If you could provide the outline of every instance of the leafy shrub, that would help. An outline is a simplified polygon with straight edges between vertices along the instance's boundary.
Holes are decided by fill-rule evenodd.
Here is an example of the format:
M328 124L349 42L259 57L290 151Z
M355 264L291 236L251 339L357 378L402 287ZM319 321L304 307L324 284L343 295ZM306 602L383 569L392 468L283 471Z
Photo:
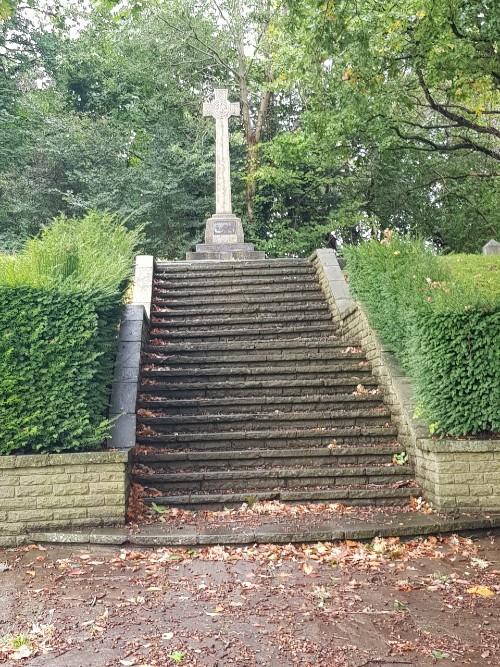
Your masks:
M132 265L137 234L129 232L110 215L93 212L81 220L58 219L44 230L40 238L29 241L22 252L17 257L0 257L0 453L27 452L51 452L95 448L102 441L108 426L105 416L109 392L117 330L124 292Z
M473 256L437 257L420 242L397 238L389 242L370 241L356 248L345 249L349 278L354 293L364 305L370 322L386 343L390 345L414 381L420 412L430 423L432 431L440 434L461 435L497 430L500 426L500 361L498 357L500 346L500 301L497 281L484 276L486 271L491 277L500 267L500 259Z

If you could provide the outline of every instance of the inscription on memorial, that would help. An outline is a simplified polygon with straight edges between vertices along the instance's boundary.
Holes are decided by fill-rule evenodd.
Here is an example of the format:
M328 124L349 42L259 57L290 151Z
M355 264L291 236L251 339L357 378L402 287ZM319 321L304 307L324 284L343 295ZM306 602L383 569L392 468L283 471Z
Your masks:
M223 221L225 222L215 222L214 227L214 234L225 234L223 235L230 234L236 234L236 227L235 222L229 222Z

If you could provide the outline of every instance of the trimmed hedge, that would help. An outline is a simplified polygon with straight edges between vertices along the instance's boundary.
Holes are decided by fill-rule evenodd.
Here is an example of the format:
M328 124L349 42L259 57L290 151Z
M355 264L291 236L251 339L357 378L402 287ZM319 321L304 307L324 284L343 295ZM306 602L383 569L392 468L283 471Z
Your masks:
M59 219L46 229L41 238L30 241L19 256L0 259L0 454L73 451L98 448L107 434L109 424L106 416L119 320L128 276L131 270L137 236L129 232L109 215L92 212L81 221Z
M459 436L500 430L500 302L496 282L488 280L466 281L463 272L454 273L454 259L436 257L421 243L396 239L382 243L371 241L346 251L347 269L353 292L365 307L369 320L384 341L391 346L414 382L419 412L428 422L433 433ZM478 257L465 261L469 267L474 266L477 273L500 266L500 261Z

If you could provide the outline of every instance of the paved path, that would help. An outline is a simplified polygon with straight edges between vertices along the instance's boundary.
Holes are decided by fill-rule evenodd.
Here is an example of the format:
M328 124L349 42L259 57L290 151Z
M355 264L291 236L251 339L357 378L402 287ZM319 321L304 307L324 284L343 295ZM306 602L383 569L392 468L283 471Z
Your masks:
M188 666L289 667L392 667L396 665L474 665L478 667L500 664L500 624L498 598L500 591L500 536L483 537L478 540L452 536L400 543L396 538L364 544L349 541L332 544L232 547L209 547L199 550L67 546L25 547L0 553L0 663L36 667L163 667L178 664Z

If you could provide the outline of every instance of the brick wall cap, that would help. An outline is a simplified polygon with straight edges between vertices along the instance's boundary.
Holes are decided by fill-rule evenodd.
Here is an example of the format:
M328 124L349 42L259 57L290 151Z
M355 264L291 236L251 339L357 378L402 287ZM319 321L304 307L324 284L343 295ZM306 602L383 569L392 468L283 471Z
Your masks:
M483 452L500 452L500 439L471 439L467 440L449 439L441 439L419 438L416 443L417 449L424 451L436 453L471 453L471 454Z
M108 450L104 451L80 452L53 454L26 454L6 455L0 456L0 470L29 467L35 467L39 468L62 465L66 466L88 464L96 465L101 464L127 464L129 460L129 454L130 450Z

